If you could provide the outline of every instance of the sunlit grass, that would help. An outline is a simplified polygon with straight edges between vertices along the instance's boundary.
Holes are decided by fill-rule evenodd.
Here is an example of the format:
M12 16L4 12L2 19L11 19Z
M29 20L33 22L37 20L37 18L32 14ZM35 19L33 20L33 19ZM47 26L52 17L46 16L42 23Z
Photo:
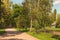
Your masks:
M60 31L60 28L56 28L46 27L47 30L59 31Z
M39 39L40 40L57 40L51 37L54 36L50 33L40 32L42 33L37 34L33 32L26 32L29 34Z

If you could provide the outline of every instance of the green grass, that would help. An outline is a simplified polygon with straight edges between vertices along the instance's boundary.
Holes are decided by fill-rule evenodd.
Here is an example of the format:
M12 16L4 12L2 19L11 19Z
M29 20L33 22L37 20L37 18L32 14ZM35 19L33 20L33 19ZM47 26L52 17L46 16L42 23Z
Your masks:
M0 29L0 35L5 33L5 30L4 29Z
M27 30L24 28L16 28L17 30L21 32L25 32L29 31L29 27Z
M29 34L41 40L57 40L51 37L54 36L50 33L46 33L42 32L38 34L37 34L33 32L26 32Z
M47 30L59 31L60 31L60 28L56 28L46 27Z

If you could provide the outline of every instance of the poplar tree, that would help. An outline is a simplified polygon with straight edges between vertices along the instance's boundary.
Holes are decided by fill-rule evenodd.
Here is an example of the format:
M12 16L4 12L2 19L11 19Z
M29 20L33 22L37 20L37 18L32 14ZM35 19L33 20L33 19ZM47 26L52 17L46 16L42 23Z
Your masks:
M52 0L25 0L25 6L27 10L25 11L29 11L26 13L28 13L30 20L30 31L32 31L32 24L33 20L38 21L38 24L41 25L37 28L44 27L45 27L49 25L49 13L51 13L52 6L53 2Z

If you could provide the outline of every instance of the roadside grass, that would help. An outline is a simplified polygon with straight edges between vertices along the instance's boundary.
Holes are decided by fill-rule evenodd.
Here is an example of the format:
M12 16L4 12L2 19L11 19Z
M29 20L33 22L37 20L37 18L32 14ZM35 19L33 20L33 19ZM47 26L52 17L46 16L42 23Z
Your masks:
M16 28L18 31L23 32L28 32L29 30L29 28L25 29L26 28Z
M0 35L5 33L5 30L4 29L0 29Z
M47 30L58 31L60 31L60 28L56 28L46 27Z
M54 38L51 37L54 36L50 33L41 32L38 34L37 34L33 32L26 32L29 34L39 39L40 40L58 40Z

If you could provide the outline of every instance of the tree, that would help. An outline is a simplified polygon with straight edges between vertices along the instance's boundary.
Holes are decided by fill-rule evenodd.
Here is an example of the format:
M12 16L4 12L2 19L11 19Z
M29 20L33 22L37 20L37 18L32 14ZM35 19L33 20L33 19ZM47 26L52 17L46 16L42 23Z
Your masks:
M22 19L21 20L22 16L23 13L21 12L23 11L23 7L22 6L17 4L13 4L12 9L12 13L13 11L12 16L16 24L17 28L21 27L20 26L20 22Z
M5 8L4 3L0 0L0 25L2 29L4 27L3 22L4 24L3 16L5 13Z
M56 17L57 11L55 8L54 13L54 19L56 22Z
M53 3L52 3L52 0L25 0L25 5L27 9L26 11L29 11L27 12L29 14L29 18L30 18L30 31L32 31L32 22L33 22L33 20L35 20L38 21L38 23L40 26L39 26L39 29L40 27L45 27L49 25L48 23L49 23L49 18L48 18L49 17L49 13L51 13L52 5ZM48 16L48 17L47 17Z
M10 20L11 16L10 11L10 1L8 0L1 0L1 5L0 9L1 7L0 13L1 11L1 21L3 21L4 21L4 25L6 26L10 24ZM2 25L3 22L1 23Z
M60 28L60 14L57 14L57 18L56 22L57 20L56 27L59 28Z
M11 3L10 5L10 0L4 0L6 1L3 0L5 8L5 16L4 14L5 26L7 27L11 27L11 19L10 21L11 17L11 11L10 13L11 9L10 10L11 5L10 7Z

